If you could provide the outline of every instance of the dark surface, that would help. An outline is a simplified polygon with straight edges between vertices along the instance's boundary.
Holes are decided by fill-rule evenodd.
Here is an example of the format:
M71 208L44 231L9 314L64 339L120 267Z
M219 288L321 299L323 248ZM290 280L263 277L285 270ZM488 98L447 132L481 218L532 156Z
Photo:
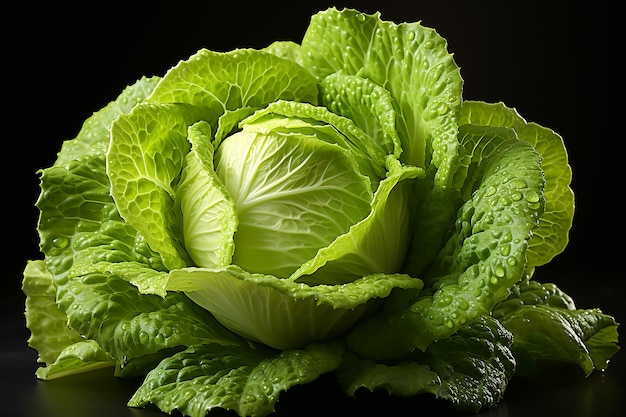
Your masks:
M86 118L116 97L122 89L143 75L163 75L165 71L203 46L220 52L240 47L263 47L277 39L300 40L311 14L330 5L356 7L365 12L381 11L384 19L397 22L422 20L422 25L434 27L448 41L465 81L464 98L504 103L517 109L526 119L551 128L564 137L573 169L577 209L568 250L537 272L538 280L555 282L583 308L599 307L625 324L623 256L624 217L622 213L623 163L619 143L624 125L613 104L621 74L607 20L611 14L599 1L583 7L582 2L510 2L488 1L408 2L402 1L302 2L292 7L264 2L223 2L220 7L206 1L147 4L132 8L126 3L105 2L75 7L61 1L42 4L22 2L3 16L14 23L5 35L4 76L4 143L2 212L5 225L3 283L0 370L0 417L35 416L131 416L138 417L163 415L152 411L129 409L124 405L140 381L115 380L108 370L44 383L35 379L36 353L27 347L22 313L24 297L20 290L21 272L27 259L38 258L35 201L38 195L36 171L53 163L62 141L75 135ZM574 369L560 369L532 379L514 379L499 407L482 411L478 416L500 417L568 415L578 417L615 416L624 411L625 352L619 352L606 373L596 373L586 379ZM342 398L330 377L285 393L278 403L276 416L434 416L455 415L448 405L427 398L395 399L380 394L362 395L357 401Z

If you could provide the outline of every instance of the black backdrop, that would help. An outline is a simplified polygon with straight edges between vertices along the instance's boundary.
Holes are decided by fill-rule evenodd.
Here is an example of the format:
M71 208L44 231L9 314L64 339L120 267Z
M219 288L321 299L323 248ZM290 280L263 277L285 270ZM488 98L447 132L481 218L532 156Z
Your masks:
M624 219L621 214L623 172L618 167L620 120L611 116L618 93L619 70L614 53L605 46L612 38L603 19L611 12L579 2L553 1L380 1L311 1L294 3L268 2L224 2L217 6L210 1L118 2L49 2L39 5L26 2L6 17L15 23L6 41L5 75L5 142L3 206L10 268L5 278L15 290L25 259L39 257L36 230L37 212L33 205L38 195L38 170L52 164L63 140L74 137L85 119L116 97L122 89L144 75L162 75L171 67L203 47L220 51L243 47L261 48L278 39L300 40L312 14L331 5L354 7L365 12L381 11L383 19L399 22L421 20L424 26L434 27L446 39L464 78L464 98L494 102L499 101L516 108L526 119L551 128L565 138L574 175L572 186L576 194L576 214L567 250L539 272L549 279L558 280L566 289L570 279L592 280L595 286L613 286L619 273L623 245Z
M607 23L611 13L600 2L536 1L382 1L222 2L181 0L157 2L23 2L10 12L4 11L5 28L3 64L4 84L4 147L2 204L4 224L5 260L4 281L9 292L1 305L20 321L24 295L20 291L21 272L27 259L39 258L34 203L38 195L38 170L52 164L63 140L74 137L85 119L116 97L122 89L144 75L162 75L171 67L203 47L221 52L239 47L263 48L274 40L300 40L312 14L329 6L351 7L370 13L381 10L383 19L397 22L416 21L436 29L446 39L464 78L464 98L494 102L499 101L516 108L524 118L551 128L564 137L569 153L574 177L572 185L576 195L576 214L568 250L537 272L539 280L556 282L574 297L580 307L602 306L609 313L623 318L624 310L616 295L624 289L622 268L624 223L621 206L624 177L619 148L623 123L619 116L619 50L612 52L613 36Z

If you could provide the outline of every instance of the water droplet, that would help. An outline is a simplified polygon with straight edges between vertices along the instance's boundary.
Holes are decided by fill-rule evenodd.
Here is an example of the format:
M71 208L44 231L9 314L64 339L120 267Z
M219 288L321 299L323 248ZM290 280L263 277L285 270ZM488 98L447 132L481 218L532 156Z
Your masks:
M444 115L449 111L449 107L444 103L440 103L437 107L436 110L439 116Z
M363 23L361 22L365 22L366 18L366 16L362 13L357 13L356 16L355 15L357 21Z
M451 329L454 325L455 324L451 321L453 320L447 320L445 323L445 325L446 327Z
M450 305L452 301L452 297L448 295L444 295L446 296L441 296L437 297L436 303L440 306L442 306L442 307Z
M515 192L511 194L511 200L516 201L520 201L522 198L523 197L521 193L519 192Z
M532 203L536 203L540 201L540 197L534 190L530 190L526 192L525 198L528 202Z
M67 247L69 241L67 238L63 237L57 237L52 240L53 245L57 247L62 249Z
M510 244L504 244L499 247L499 249L500 255L504 256L508 256L510 252L511 247Z
M409 31L407 34L407 39L410 41L416 40L415 39L416 36L414 31Z
M514 187L518 189L522 189L527 187L527 184L525 180L521 178L516 178L512 180L511 180L510 184Z
M513 266L515 266L517 264L517 260L513 257L509 257L508 259L507 257L507 261L508 265Z
M432 320L435 325L439 325L443 324L443 316L440 314L435 314Z
M504 267L500 266L496 266L494 270L495 277L502 278L506 275L506 270Z
M485 191L485 196L489 197L490 196L494 195L496 192L497 191L495 187L491 186L489 186Z

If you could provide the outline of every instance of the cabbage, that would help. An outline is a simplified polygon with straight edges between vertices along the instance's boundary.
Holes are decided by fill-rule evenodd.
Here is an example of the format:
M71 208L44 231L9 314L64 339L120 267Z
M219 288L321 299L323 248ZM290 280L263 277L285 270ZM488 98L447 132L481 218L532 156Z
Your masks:
M41 171L39 235L43 259L28 261L23 280L29 341L45 365L37 370L38 378L49 379L111 366L117 376L146 378L128 404L137 407L153 404L164 411L199 417L218 407L243 415L270 415L282 391L333 371L347 396L360 389L385 390L400 397L429 393L472 412L498 403L514 373L527 371L543 360L573 362L588 373L605 368L617 348L617 322L598 309L579 310L568 296L550 284L538 284L532 273L565 249L575 207L564 140L552 130L527 121L505 104L463 101L461 72L436 31L416 23L397 24L353 10L332 8L314 15L300 43L280 40L261 50L247 49L219 52L202 49L161 76L145 77L124 89L117 99L88 119L76 138L64 142L54 165Z

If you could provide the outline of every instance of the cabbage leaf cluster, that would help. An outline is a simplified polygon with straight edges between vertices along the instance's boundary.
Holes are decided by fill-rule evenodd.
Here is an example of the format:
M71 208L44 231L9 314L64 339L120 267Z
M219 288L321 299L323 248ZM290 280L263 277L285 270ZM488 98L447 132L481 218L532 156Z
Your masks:
M565 249L575 207L564 140L552 130L527 121L505 104L462 100L462 77L445 40L434 30L417 23L396 24L353 10L332 8L314 15L300 43L279 40L263 49L238 49L226 53L202 49L161 76L143 77L85 122L77 137L64 142L54 165L41 171L39 235L43 259L28 261L23 280L30 345L39 352L38 378L50 379L110 366L119 377L146 377L128 404L137 407L153 404L163 411L201 417L216 407L231 410L242 416L272 414L280 393L333 371L347 396L361 389L387 391L400 397L429 393L449 401L464 411L497 405L514 373L531 370L542 361L572 362L588 373L605 368L617 348L617 322L598 309L582 310L556 286L533 280L533 272Z

